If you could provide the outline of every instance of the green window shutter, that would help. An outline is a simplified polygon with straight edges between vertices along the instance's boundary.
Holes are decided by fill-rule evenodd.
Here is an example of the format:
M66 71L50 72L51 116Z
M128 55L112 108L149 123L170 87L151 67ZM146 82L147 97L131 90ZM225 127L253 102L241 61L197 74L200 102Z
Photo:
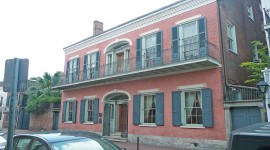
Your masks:
M99 100L97 97L95 100L94 98L93 104L94 108L93 117L93 123L98 124L98 120L99 110Z
M80 123L84 123L85 121L85 105L86 101L84 98L82 101L81 99L80 108Z
M175 91L173 92L172 93L172 110L173 126L178 126L182 125L181 114L181 92L179 91Z
M72 113L72 122L75 123L76 123L76 119L77 109L77 101L75 100L72 102L74 105Z
M100 65L99 67L100 63L100 52L97 52L96 55L96 68L95 77L98 77L99 75L99 69Z
M202 90L202 110L203 122L203 126L206 127L213 127L213 122L212 105L212 93L211 89L207 88L206 88Z
M206 24L206 19L204 16L202 19L201 17L198 21L198 30L199 34L198 32L199 40L199 53L200 57L202 57L207 56L208 52L208 48L207 50L208 46L207 39Z
M140 38L139 37L136 41L136 69L141 69L142 67L142 39Z
M66 112L67 106L67 102L63 102L62 113L62 123L66 122Z
M180 60L179 44L179 26L176 26L172 28L172 63L179 62Z
M163 46L162 41L163 41L162 36L163 36L162 31L161 31L156 34L157 39L156 37L157 42L156 40L157 44L156 42L157 46L156 44L157 48L156 61L156 65L161 65L163 61L162 58L163 60L162 54L163 50Z
M161 126L165 125L164 124L164 93L157 93L156 96L156 125Z
M135 125L139 125L140 123L140 100L141 102L140 98L141 100L141 95L134 95L133 98L133 124Z
M66 83L69 83L69 79L70 65L70 61L67 62L66 73Z
M80 65L80 58L77 58L77 63L75 76L74 81L76 81L74 82L79 81L79 77Z
M88 59L88 55L85 55L84 58L84 64L83 75L83 79L86 80L87 78L87 73Z

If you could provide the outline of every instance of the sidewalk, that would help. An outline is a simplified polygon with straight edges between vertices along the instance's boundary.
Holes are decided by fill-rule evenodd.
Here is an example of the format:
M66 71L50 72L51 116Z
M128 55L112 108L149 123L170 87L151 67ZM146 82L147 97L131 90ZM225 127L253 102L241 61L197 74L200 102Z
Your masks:
M183 149L170 148L162 147L152 146L148 145L140 144L139 146L139 150L185 150ZM122 148L126 148L128 150L137 150L137 144L135 143L127 143L117 142L113 142L117 145ZM16 129L14 134L26 134L30 133L30 135L33 131L26 130L22 130ZM1 130L0 128L0 132L5 133L7 133L7 129L6 128L2 128ZM5 139L7 135L6 134L2 137L5 137Z
M140 144L139 146L139 150L185 150L183 149L169 148L163 147L159 147L147 145ZM137 150L137 144L135 143L126 143L118 142L114 142L115 144L122 148L126 148L128 150Z

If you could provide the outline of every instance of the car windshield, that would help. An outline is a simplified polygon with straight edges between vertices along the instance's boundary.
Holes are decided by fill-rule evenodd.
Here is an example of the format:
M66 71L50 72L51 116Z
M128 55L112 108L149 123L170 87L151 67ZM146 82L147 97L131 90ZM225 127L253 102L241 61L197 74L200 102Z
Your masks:
M109 141L103 138L94 138L92 139L86 138L82 139L80 139L65 141L52 143L52 145L51 145L54 150L119 150L119 148Z

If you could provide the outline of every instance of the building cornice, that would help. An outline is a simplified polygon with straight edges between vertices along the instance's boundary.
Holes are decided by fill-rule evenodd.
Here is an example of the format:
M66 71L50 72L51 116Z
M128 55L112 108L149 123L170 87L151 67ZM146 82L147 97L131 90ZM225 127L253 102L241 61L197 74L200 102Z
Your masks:
M114 28L108 30L96 36L94 36L76 43L70 46L64 48L65 55L67 55L85 48L105 41L119 36L133 31L144 27L155 23L169 18L183 13L203 6L212 3L216 1L217 0L186 0L184 1L180 1L178 2L168 6L161 9L148 14L142 17L138 17L138 18L118 26Z

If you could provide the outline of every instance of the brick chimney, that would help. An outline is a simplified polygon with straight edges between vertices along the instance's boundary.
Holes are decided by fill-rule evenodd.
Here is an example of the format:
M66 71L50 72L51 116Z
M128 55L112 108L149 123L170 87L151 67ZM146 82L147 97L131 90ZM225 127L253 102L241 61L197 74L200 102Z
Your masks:
M93 36L100 34L103 32L103 23L99 21L94 21L93 26Z

